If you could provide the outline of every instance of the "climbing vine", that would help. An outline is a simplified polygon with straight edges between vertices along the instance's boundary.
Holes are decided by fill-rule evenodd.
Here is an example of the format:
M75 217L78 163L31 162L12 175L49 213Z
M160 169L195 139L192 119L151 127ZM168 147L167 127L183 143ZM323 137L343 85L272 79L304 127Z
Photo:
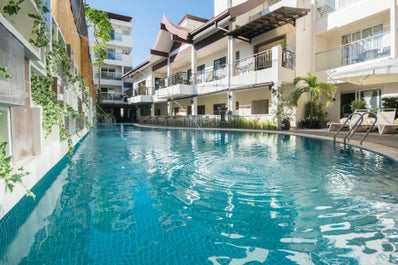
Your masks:
M95 58L94 65L97 66L98 78L97 94L96 115L96 119L99 120L102 115L100 112L103 111L99 104L101 100L100 96L101 78L101 67L104 63L107 56L106 44L111 38L110 32L114 29L113 28L107 13L102 11L97 10L86 5L86 9L85 14L87 19L88 25L92 27L93 29L95 43L92 46L92 51Z
M44 5L41 0L34 0L39 10L39 14L32 13L28 13L28 16L33 19L33 25L32 30L33 38L30 38L29 41L32 44L37 47L44 47L48 45L49 41L46 34L47 27L46 26L46 14L50 11L45 3ZM23 0L10 0L4 4L1 9L1 14L11 17L18 14L21 8L21 4L25 1Z
M52 49L47 49L46 56L46 76L44 76L33 73L31 77L31 96L33 101L42 107L42 113L43 121L42 126L45 132L45 138L51 133L54 126L59 126L60 130L60 141L67 140L69 149L69 155L73 150L73 145L71 137L68 130L65 125L64 117L81 118L88 124L88 119L83 113L79 113L70 105L58 102L57 95L52 88L54 77L60 77L62 81L63 86L70 85L71 87L80 89L77 93L81 92L85 105L89 108L89 95L87 90L81 77L73 71L72 63L67 53L63 43L54 41L52 44ZM13 157L6 155L6 150L7 142L0 141L0 179L4 179L7 190L12 192L16 183L22 184L22 178L29 174L23 168L13 169L11 162ZM34 0L39 10L39 14L28 14L33 20L33 25L32 29L33 37L29 40L31 44L37 47L49 47L49 39L47 38L46 15L49 11L48 7L39 0ZM2 14L10 17L19 13L23 0L10 0L1 7L0 11ZM7 78L11 78L7 71L6 67L0 66L0 77ZM30 190L26 189L28 195L34 197L34 194Z
M4 4L1 10L2 14L9 15L7 16L12 16L17 14L21 8L21 3L25 1L23 0L19 0L17 1L13 0L9 0L9 2Z
M6 185L6 190L12 192L14 188L14 186L18 183L24 187L27 195L33 198L35 198L35 194L23 185L22 180L23 177L29 174L29 173L25 171L22 167L18 167L15 171L11 164L12 157L7 155L6 152L6 147L8 143L0 140L0 179L3 179Z
M1 78L10 79L12 77L8 72L6 67L0 66L0 76Z

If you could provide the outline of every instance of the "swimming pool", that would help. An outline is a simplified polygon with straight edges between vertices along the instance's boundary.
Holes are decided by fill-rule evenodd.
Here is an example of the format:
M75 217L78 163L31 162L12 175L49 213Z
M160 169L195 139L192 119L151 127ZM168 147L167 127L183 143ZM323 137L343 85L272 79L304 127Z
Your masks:
M38 197L33 204L30 198L25 199L0 222L0 264L221 264L398 264L398 186L397 163L391 159L357 148L343 149L329 141L279 134L218 131L148 129L125 125L101 125L91 131L70 159L65 159L51 171L34 191Z

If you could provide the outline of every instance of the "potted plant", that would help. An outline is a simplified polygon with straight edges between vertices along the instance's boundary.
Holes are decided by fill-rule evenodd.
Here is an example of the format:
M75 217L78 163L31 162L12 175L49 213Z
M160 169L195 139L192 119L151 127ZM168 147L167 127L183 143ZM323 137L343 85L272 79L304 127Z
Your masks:
M296 77L293 81L294 85L296 86L296 90L292 94L290 98L290 104L295 107L299 106L298 105L299 98L304 94L309 94L310 98L306 105L308 109L307 109L304 123L306 128L318 128L320 123L324 121L326 114L323 110L323 105L319 102L322 98L326 100L326 107L332 104L334 100L334 96L336 92L336 86L330 83L324 82L318 82L318 76L308 73L307 76L301 77L303 76Z
M355 110L362 109L367 109L367 106L365 101L363 100L353 100L351 103L351 111L354 112Z
M276 117L278 125L278 127L282 130L289 130L290 128L290 123L292 115L292 108L290 104L289 103L289 99L284 96L283 93L283 87L279 87L275 92L276 94L277 104Z

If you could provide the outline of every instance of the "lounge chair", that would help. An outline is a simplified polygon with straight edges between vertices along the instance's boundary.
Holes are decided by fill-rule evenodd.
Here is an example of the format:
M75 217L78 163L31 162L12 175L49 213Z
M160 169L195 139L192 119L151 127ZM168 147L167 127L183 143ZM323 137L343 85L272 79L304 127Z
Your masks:
M396 124L394 120L395 118L396 113L396 109L382 109L378 112L377 117L377 124L379 133L382 134L398 133L398 124Z
M351 129L352 129L352 126L356 126L355 125L360 118L362 114L368 112L368 110L366 109L358 109L353 112L356 114L352 114L347 118L343 118L338 122L334 122L329 124L329 126L328 130L331 131L336 131L343 125L344 125L342 129L346 130ZM362 124L368 118L366 114L363 118ZM357 131L359 129L358 127Z

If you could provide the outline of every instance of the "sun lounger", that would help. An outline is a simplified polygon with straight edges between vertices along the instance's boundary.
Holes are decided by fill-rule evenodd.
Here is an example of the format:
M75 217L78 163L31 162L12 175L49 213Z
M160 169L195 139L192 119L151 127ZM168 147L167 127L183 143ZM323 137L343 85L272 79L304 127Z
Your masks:
M394 119L396 114L396 109L383 109L378 112L377 117L377 122L378 130L380 134L385 134L398 133L398 125Z
M347 123L346 121L347 119L348 118L343 118L338 122L333 122L329 124L328 131L336 131L344 124L344 127L343 128L344 130L348 130L349 126L349 122L347 120ZM344 123L346 122L346 123L345 125Z
M360 118L362 114L368 112L368 110L364 109L358 109L353 112L357 114L353 114L349 117L351 117L348 121L347 119L349 118L343 118L338 122L331 123L330 122L328 131L337 131L343 124L344 126L345 127L341 128L345 130L352 129L352 126L356 126L355 125ZM362 123L368 118L366 114L366 118L364 115ZM358 127L357 131L359 129Z

